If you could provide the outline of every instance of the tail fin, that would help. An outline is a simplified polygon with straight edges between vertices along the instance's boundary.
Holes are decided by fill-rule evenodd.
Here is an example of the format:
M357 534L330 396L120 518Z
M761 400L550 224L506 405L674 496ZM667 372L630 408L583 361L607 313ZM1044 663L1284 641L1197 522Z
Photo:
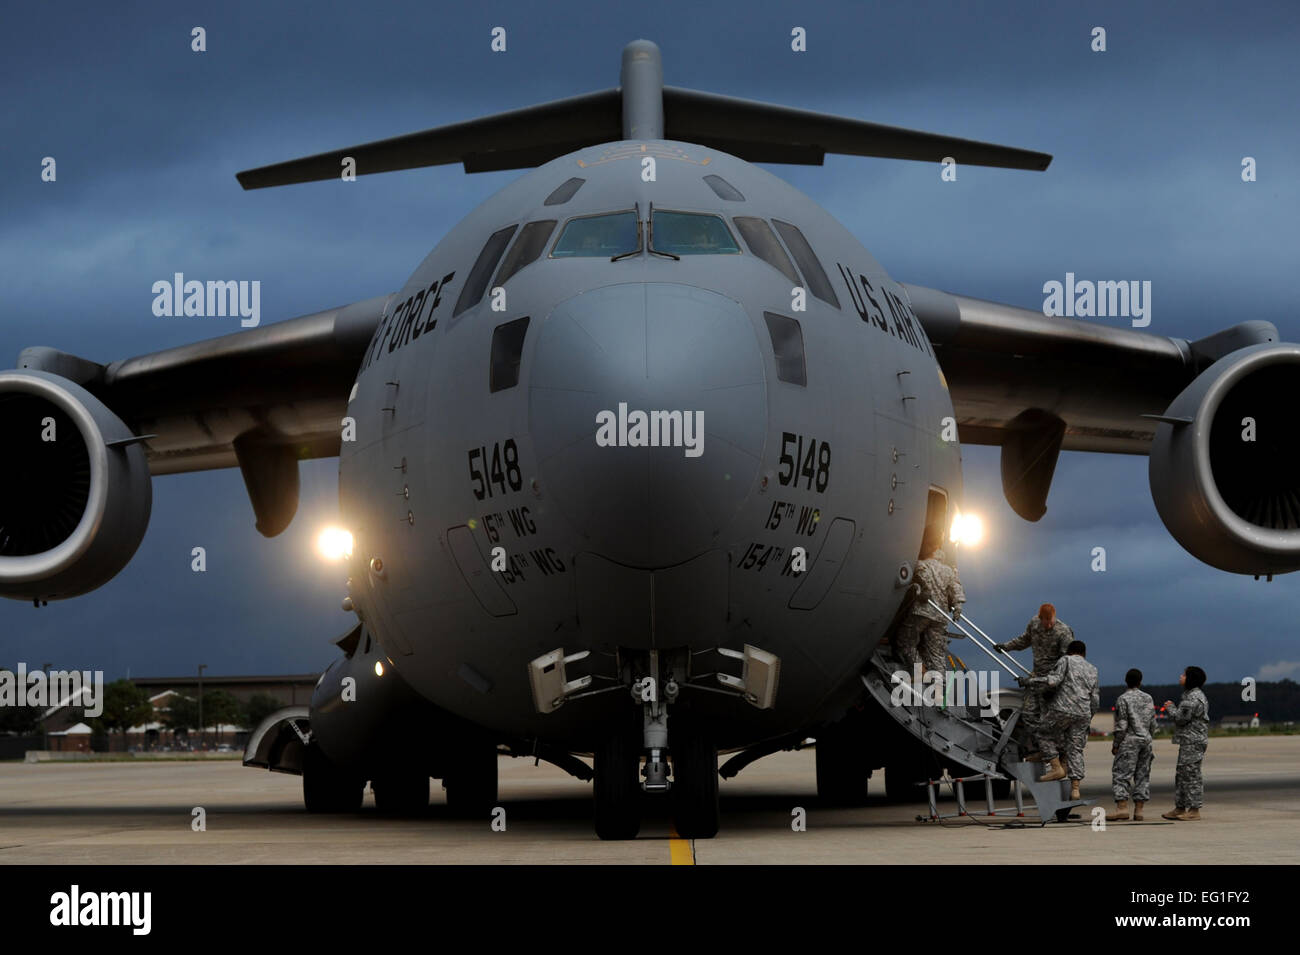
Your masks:
M752 162L821 165L827 153L938 162L949 156L960 164L1044 171L1053 157L1044 153L891 126L739 98L663 85L659 49L648 41L636 41L625 48L620 87L239 172L236 177L245 190L340 178L345 157L353 158L357 175L461 162L467 173L534 167L583 147L626 139L671 139L716 148Z

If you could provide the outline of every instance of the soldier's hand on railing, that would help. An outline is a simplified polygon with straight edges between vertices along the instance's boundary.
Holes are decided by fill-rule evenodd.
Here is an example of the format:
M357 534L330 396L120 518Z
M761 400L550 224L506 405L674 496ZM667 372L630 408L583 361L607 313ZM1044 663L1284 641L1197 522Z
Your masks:
M1028 687L1029 685L1030 678L1022 675L1015 678L1019 686L1023 688Z
M993 646L994 649L1002 652L1006 652L1007 648L1005 643L995 643Z

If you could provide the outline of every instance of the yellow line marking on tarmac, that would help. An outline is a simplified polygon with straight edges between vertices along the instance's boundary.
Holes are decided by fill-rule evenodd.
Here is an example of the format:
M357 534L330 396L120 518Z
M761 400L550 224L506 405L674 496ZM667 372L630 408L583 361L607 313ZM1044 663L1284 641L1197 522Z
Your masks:
M670 826L670 865L695 865L695 858L693 841L680 837L675 828Z

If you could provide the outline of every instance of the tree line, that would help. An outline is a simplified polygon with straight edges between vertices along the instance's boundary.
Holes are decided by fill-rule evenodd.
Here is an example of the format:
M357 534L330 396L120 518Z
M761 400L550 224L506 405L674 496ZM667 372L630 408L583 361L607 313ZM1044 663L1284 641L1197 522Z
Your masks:
M1259 682L1254 685L1254 700L1243 700L1243 694L1248 689L1240 683L1208 683L1202 688L1208 698L1211 722L1217 722L1227 716L1259 716L1261 723L1277 723L1300 720L1300 683L1288 679L1275 682ZM1166 700L1179 701L1183 689L1177 685L1145 685L1141 688L1150 694L1158 707ZM1101 711L1107 711L1113 708L1118 697L1126 688L1122 686L1101 687Z
M280 700L268 694L255 694L243 701L227 691L218 689L203 692L203 727L199 726L199 697L175 693L168 699L166 709L155 711L147 692L125 678L104 685L103 713L98 717L84 720L94 733L125 733L132 727L157 722L176 733L187 733L192 730L212 730L221 725L232 725L244 730L255 728L267 715L285 706ZM0 734L26 735L39 732L43 708L31 706L0 706Z

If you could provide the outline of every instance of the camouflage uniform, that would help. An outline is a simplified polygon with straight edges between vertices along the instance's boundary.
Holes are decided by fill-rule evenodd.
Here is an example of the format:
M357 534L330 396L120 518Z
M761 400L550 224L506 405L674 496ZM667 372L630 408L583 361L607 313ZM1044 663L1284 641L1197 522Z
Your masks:
M1041 750L1045 763L1061 756L1067 766L1068 778L1081 781L1084 777L1084 750L1091 718L1099 706L1098 670L1081 655L1069 655L1061 658L1047 677L1032 677L1030 685L1055 688L1039 726Z
M1175 782L1175 803L1177 808L1200 809L1203 803L1203 786L1202 763L1208 742L1209 709L1208 700L1200 687L1185 691L1172 715L1176 726L1173 742L1179 745Z
M910 680L914 665L919 661L918 647L926 628L933 625L931 621L914 613L909 613L899 628L893 640L895 655L907 670Z
M1129 688L1118 699L1115 710L1114 745L1116 749L1112 771L1112 790L1116 802L1127 801L1130 797L1136 802L1150 801L1149 777L1153 759L1152 738L1155 726L1154 702L1151 696L1138 688Z
M1032 617L1023 634L1002 645L1006 650L1021 650L1032 647L1033 655L1032 678L1043 678L1050 674L1057 663L1065 654L1066 648L1075 639L1072 629L1057 617L1051 628L1045 627L1038 616ZM1045 686L1030 684L1024 696L1021 720L1031 745L1041 747L1039 726L1044 714L1044 699L1046 690Z
M914 578L920 590L900 636L900 652L910 652L915 648L914 655L903 660L909 667L918 655L926 671L942 671L947 669L947 620L940 611L929 605L930 600L955 614L966 600L956 569L945 562L943 552L938 549L932 557L917 562Z

